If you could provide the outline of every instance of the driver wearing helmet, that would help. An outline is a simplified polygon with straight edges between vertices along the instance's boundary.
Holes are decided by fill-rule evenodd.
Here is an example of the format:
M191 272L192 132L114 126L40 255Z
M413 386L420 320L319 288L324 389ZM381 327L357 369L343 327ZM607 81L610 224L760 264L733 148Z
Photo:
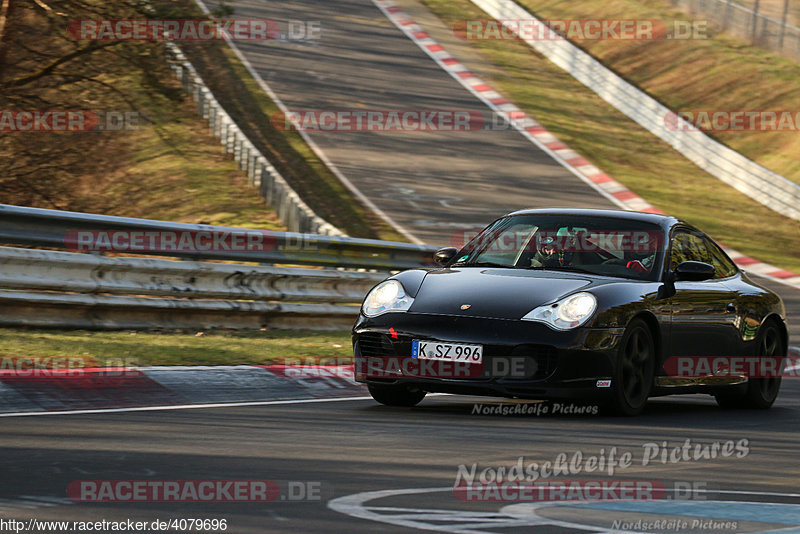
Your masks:
M536 252L531 260L531 267L557 267L569 265L571 261L573 253L566 244L568 239L561 238L560 240L552 236L547 236L539 240L539 245Z

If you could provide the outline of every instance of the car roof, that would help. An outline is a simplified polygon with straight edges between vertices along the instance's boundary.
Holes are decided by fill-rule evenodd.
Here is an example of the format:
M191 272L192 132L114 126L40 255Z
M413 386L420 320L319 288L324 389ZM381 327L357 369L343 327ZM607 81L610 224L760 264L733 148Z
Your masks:
M663 228L668 229L678 224L687 224L674 217L662 214L621 210L605 209L581 209L559 208L547 208L545 209L529 209L519 210L508 214L505 216L530 215L557 215L583 217L610 217L653 224L657 225Z

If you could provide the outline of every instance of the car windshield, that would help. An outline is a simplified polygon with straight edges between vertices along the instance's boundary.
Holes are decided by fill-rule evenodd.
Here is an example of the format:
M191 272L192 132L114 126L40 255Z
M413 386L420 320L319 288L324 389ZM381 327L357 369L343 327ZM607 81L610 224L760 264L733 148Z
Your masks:
M459 253L453 266L473 266L547 270L575 272L643 280L656 280L660 272L664 247L663 232L658 226L633 220L610 217L583 217L563 215L517 215L498 220L469 242Z

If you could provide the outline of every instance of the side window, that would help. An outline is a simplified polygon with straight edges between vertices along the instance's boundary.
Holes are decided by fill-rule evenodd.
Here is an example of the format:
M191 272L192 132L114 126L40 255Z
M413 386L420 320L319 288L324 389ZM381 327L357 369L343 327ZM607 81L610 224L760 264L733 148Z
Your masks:
M711 263L716 268L715 278L725 278L734 275L738 270L736 266L710 238L706 237L705 241L711 257Z
M681 263L685 261L697 261L701 262L712 263L712 259L705 242L702 237L683 231L678 231L673 235L670 263L670 269L673 270Z

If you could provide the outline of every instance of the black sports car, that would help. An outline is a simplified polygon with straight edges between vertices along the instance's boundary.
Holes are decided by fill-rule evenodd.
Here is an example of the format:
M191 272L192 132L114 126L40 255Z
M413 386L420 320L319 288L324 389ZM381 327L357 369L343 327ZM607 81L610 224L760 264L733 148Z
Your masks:
M602 210L545 210L516 211L495 221L461 249L443 248L434 255L441 268L406 270L380 283L367 294L353 332L356 379L367 384L374 399L386 405L413 406L431 392L525 398L592 400L628 416L641 412L650 396L682 393L709 393L724 407L770 408L779 391L782 366L765 373L758 362L783 361L788 345L784 305L776 294L752 282L711 238L678 219L657 214Z

